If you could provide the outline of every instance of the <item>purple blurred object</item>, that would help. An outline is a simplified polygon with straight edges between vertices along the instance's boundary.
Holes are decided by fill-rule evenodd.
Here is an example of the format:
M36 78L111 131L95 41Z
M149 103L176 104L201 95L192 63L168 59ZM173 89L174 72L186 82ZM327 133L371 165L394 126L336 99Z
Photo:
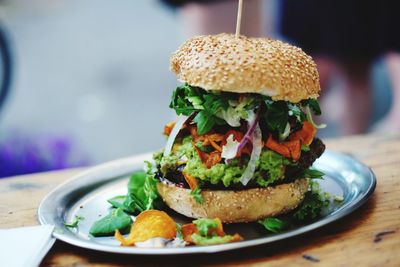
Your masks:
M14 135L3 140L0 143L0 177L6 177L25 174L76 167L88 165L88 160L83 158L78 152L73 150L73 143L71 139L66 137L42 136L33 138L20 135Z

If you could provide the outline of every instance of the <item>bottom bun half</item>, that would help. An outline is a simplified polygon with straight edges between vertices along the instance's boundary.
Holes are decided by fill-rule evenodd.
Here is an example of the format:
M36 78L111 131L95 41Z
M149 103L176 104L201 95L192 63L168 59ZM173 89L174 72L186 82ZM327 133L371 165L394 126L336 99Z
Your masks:
M204 190L201 192L204 202L201 204L197 203L191 194L189 189L178 187L173 184L158 183L157 188L160 195L169 207L179 213L192 218L218 218L224 223L228 223L249 222L268 217L271 217L286 213L296 208L303 200L304 196L308 189L308 183L307 179L298 179L291 183L284 184L263 188L255 188L244 190L235 191L231 190Z

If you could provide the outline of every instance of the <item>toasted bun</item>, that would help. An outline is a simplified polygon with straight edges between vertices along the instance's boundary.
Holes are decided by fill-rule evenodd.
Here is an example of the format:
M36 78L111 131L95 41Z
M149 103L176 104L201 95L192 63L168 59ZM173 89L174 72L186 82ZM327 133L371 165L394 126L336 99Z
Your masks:
M171 56L171 70L177 75L178 79L191 85L200 87L206 90L213 90L240 93L257 93L272 97L273 100L287 100L295 103L304 99L317 98L320 90L319 77L316 66L312 58L305 53L299 48L277 40L262 38L248 38L243 36L237 37L231 34L220 34L218 35L198 36L188 40Z
M174 210L188 217L195 218L219 218L222 222L227 223L248 222L285 213L294 209L301 203L308 188L308 183L306 179L299 179L292 183L279 185L274 187L258 188L237 191L221 190L205 190L201 192L204 202L203 204L198 204L190 194L190 190L178 187L172 184L158 183L157 187L159 193L167 205Z

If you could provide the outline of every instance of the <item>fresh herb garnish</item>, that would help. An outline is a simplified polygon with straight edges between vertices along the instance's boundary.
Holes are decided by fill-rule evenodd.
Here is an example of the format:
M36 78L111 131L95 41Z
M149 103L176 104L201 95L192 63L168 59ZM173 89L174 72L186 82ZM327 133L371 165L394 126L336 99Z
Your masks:
M315 169L309 169L311 168L304 170L303 174L302 175L303 177L313 179L322 179L325 174L326 173L324 173L320 171Z
M118 208L116 209L112 209L110 213L106 216L99 220L94 223L90 229L89 233L96 237L113 235L117 229L124 233L128 232L130 226L132 222L131 217L125 213L122 209Z
M306 192L305 197L302 203L298 209L293 213L293 217L298 221L303 222L309 222L314 220L320 217L323 209L324 208L328 206L330 202L328 198L325 197L325 195L319 192L319 189L314 189L314 190Z
M305 100L300 103L292 103L288 101L274 101L269 97L257 94L242 94L222 92L212 92L204 90L198 87L194 87L186 84L177 87L173 94L170 108L174 109L178 115L182 114L188 116L194 114L193 122L196 123L198 132L201 135L207 133L216 125L222 125L227 124L234 127L240 126L240 120L247 119L249 111L252 111L261 105L265 106L261 114L265 121L269 130L276 133L282 134L287 126L290 117L294 117L300 124L306 120L307 116L302 107L309 106L317 116L321 113L317 100L313 99Z
M198 112L196 116L193 119L193 123L194 121L197 125L197 130L200 135L204 134L210 131L212 128L217 122L218 118L208 111L207 110L203 110L199 112Z
M310 151L310 147L306 145L302 144L301 147L301 151L307 152Z
M287 226L288 226L286 222L280 219L274 217L270 217L262 220L259 220L258 223L264 226L265 229L271 232L276 233L283 231Z
M182 230L182 225L178 223L176 223L177 235L176 233L177 238L182 239L184 239L184 236Z
M321 111L318 101L315 99L309 99L305 101L306 105L308 105L314 113L316 115L321 115Z
M64 226L65 226L69 228L77 228L80 222L81 221L85 219L84 217L79 215L75 215L75 216L74 220L70 223L66 223L65 221Z
M276 217L267 218L262 220L259 220L258 223L264 226L267 231L275 233L278 233L284 230L288 229L314 221L319 218L323 215L323 210L329 206L330 202L330 197L328 193L322 193L319 184L310 180L310 189L306 193L303 201L298 208L291 212L287 214Z
M196 188L195 189L190 191L190 194L195 200L198 204L203 204L204 202L203 196L201 194L201 189L198 187Z

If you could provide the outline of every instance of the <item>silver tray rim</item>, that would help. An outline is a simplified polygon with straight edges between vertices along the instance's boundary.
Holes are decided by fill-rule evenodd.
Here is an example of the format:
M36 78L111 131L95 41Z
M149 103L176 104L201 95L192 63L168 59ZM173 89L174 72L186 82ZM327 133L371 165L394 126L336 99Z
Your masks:
M357 200L347 203L347 207L335 213L310 224L285 232L251 240L246 240L239 242L207 246L196 246L180 248L146 248L109 246L87 240L81 239L65 228L65 226L55 223L55 218L60 218L56 210L48 210L52 203L58 200L60 195L65 195L68 189L78 188L82 183L83 179L96 183L115 179L115 177L129 174L139 170L138 165L151 158L152 153L147 153L139 155L115 160L92 167L72 177L55 188L44 197L39 206L37 213L39 222L43 225L52 224L64 230L59 231L55 230L52 235L59 240L60 240L75 246L98 251L121 254L144 255L166 255L208 253L215 253L260 245L266 244L301 235L329 224L342 218L353 212L365 203L372 195L376 187L376 176L370 168L353 157L349 155L328 150L324 152L323 157L333 157L356 165L358 169L364 172L364 178L368 179L368 184L367 189L357 196Z

